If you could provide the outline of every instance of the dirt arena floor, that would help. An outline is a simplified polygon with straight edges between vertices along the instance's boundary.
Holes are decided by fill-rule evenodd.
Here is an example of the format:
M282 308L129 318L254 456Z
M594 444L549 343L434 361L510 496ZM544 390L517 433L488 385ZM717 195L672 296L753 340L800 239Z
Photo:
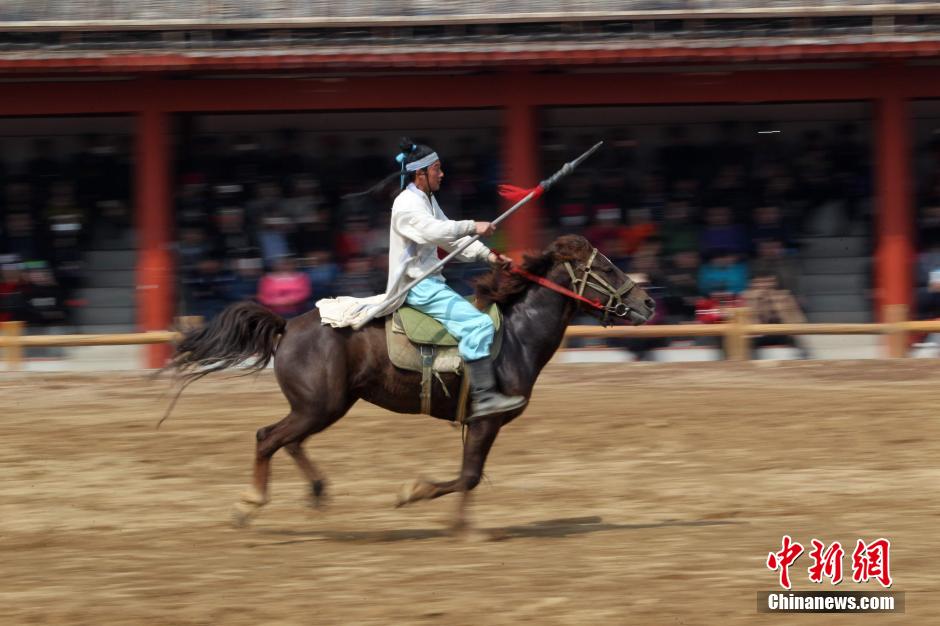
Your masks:
M191 387L166 425L155 431L167 387L131 373L114 376L0 374L3 419L0 434L0 624L235 624L239 625L390 624L940 624L940 362L907 360L893 362L646 365L551 365L544 372L528 412L500 433L474 501L473 521L502 540L456 540L443 532L457 502L454 496L397 510L393 506L399 487L420 475L450 479L458 468L460 432L430 417L394 415L362 403L330 430L309 440L306 448L330 478L331 504L321 512L306 507L306 486L285 452L274 457L272 501L248 530L230 526L231 506L248 481L255 429L279 419L287 407L270 373L247 379L207 379ZM811 538L841 542L850 554L856 539L890 538L893 590L907 592L904 615L758 615L756 593L778 589L776 574L764 566L768 552L778 550L785 533L809 547ZM807 553L791 569L795 589L810 589ZM840 590L878 590L877 583L853 584L849 553Z

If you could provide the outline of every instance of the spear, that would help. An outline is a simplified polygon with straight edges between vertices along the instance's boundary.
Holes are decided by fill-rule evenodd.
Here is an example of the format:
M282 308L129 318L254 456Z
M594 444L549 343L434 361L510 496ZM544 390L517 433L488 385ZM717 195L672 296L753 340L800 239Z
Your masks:
M520 208L533 199L539 197L561 179L569 174L602 145L604 141L600 141L573 161L567 162L556 172L550 177L542 181L535 187L531 189L523 189L509 185L500 185L499 191L500 195L511 200L517 200L515 204L494 220L491 224L495 227L508 218ZM465 240L449 254L419 276L378 304L370 307L375 313L407 293L420 282L440 269L474 242L480 239L481 235L477 234ZM363 319L357 322L353 327L358 330L375 316L371 313Z

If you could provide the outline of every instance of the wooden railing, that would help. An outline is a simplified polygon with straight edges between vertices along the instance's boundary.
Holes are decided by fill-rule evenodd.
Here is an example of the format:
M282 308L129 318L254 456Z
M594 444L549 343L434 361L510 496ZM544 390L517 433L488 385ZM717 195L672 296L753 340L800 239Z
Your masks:
M749 337L761 335L882 335L887 337L887 356L894 358L906 356L908 346L908 334L918 332L940 332L940 321L906 321L906 307L898 305L885 308L884 323L815 323L793 324L752 324L748 309L735 309L730 323L603 327L597 326L573 326L568 328L565 339L580 338L630 338L721 337L728 360L747 360L750 356ZM51 347L136 345L171 343L180 337L179 333L172 331L156 331L136 333L101 335L86 334L27 336L22 322L5 322L0 325L0 349L8 369L19 369L23 360L23 349L29 347ZM190 318L181 321L181 327L189 327L198 322Z

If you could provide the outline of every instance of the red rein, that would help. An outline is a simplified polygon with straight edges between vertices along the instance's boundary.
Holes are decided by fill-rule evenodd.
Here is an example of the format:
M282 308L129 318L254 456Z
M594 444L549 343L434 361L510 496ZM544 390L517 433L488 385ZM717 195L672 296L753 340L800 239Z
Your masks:
M508 271L547 288L577 300L583 302L596 309L601 310L605 309L604 305L599 301L589 299L573 291L555 283L543 277L535 275L527 271L516 266L511 266Z

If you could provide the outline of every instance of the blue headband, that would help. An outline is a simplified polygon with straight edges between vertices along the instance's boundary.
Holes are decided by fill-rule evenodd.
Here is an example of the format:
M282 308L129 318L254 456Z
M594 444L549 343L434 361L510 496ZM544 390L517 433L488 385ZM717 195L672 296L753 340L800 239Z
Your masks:
M437 153L433 152L419 160L406 164L407 153L403 152L396 156L396 161L401 164L400 185L400 190L405 188L407 172L414 172L428 167L439 160ZM416 150L417 146L413 143L410 151Z

